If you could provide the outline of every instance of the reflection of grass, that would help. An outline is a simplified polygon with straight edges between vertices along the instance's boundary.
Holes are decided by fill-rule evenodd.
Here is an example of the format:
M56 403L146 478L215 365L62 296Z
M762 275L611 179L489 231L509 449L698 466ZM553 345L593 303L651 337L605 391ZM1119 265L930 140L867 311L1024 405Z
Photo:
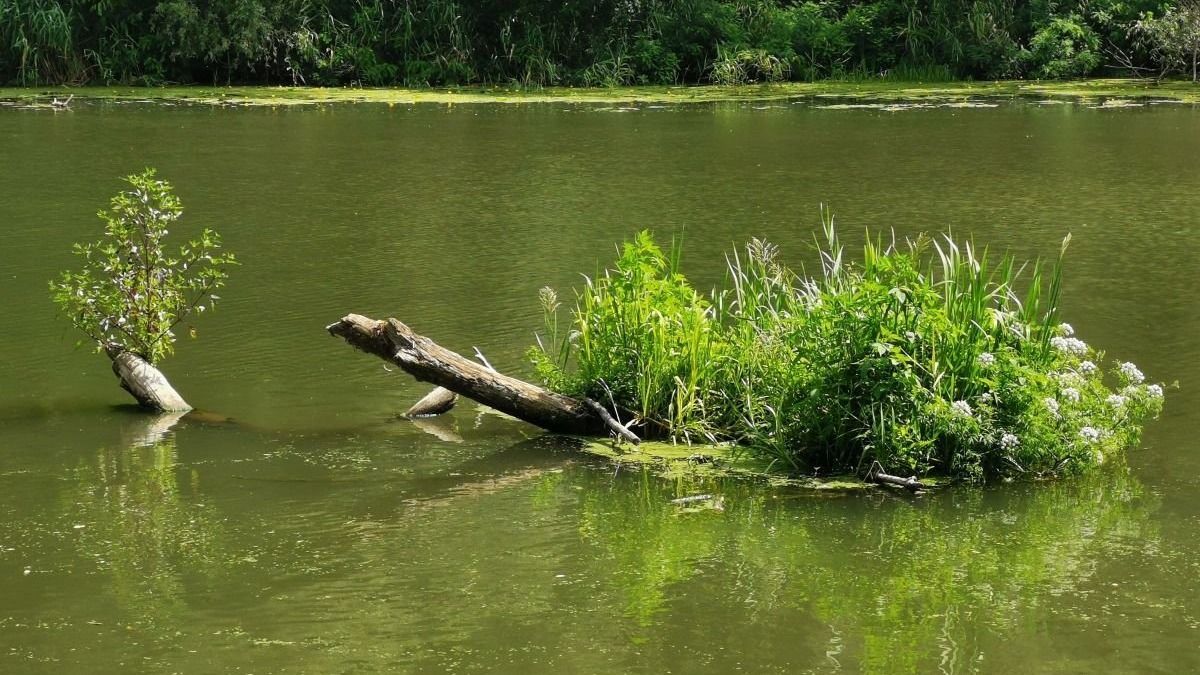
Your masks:
M596 578L607 577L625 599L626 611L652 633L653 616L665 610L672 597L689 595L689 584L712 582L724 586L729 596L749 599L742 622L775 617L782 608L807 613L845 637L847 651L866 671L929 672L950 652L960 665L974 661L979 624L1000 635L1017 630L1030 609L1057 595L1077 592L1103 562L1131 540L1154 541L1142 488L1124 467L1113 466L1076 480L1050 484L1010 486L999 490L952 490L917 500L807 499L784 506L769 493L732 486L725 499L726 513L683 514L652 487L639 483L640 499L627 491L585 486L580 518L580 534L596 548ZM704 576L725 577L718 583Z
M191 489L187 484L180 485L173 437L166 436L154 444L128 448L100 449L94 464L81 466L76 473L78 492L76 497L77 521L87 525L81 530L80 547L83 553L97 560L109 578L108 586L124 608L154 622L165 620L182 608L183 576L216 569L216 541L218 526L209 508L190 500L185 494Z
M185 101L207 104L260 105L274 106L331 103L371 103L406 104L423 102L447 104L489 103L678 103L779 100L820 96L891 100L960 100L971 97L1043 97L1067 99L1146 98L1200 102L1200 89L1187 82L1173 81L1156 84L1147 80L1125 79L1095 79L1078 81L939 82L935 83L882 81L793 83L742 86L634 87L611 89L554 88L523 90L481 87L437 90L286 87L168 87L0 88L0 100L24 101L73 94L78 99Z
M861 490L873 487L854 476L832 476L820 478L789 476L773 470L770 464L730 445L693 445L646 441L635 447L625 446L618 448L608 443L592 439L554 438L563 447L605 459L622 466L649 469L663 478L684 480L713 479L723 477L734 477L781 487L786 486L822 490ZM921 479L928 485L933 486L947 481L935 476Z

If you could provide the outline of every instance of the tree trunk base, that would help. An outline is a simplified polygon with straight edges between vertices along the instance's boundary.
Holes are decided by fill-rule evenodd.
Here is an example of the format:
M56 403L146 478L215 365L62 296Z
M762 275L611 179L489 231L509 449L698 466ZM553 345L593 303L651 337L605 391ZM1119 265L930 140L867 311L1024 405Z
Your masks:
M159 412L187 412L193 409L171 385L163 373L143 358L119 345L110 344L105 346L105 351L112 361L113 372L118 377L121 387L134 397L142 407Z

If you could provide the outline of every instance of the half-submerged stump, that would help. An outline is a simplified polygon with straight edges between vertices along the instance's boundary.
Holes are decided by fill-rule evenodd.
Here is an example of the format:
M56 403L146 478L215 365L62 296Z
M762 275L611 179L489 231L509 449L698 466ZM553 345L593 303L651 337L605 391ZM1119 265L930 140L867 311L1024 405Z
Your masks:
M585 403L492 370L413 332L409 327L395 319L375 320L353 313L326 327L328 331L362 351L379 357L398 366L418 380L434 384L549 431L568 434L591 435L605 435L610 427Z
M112 361L113 372L118 377L121 387L133 396L141 406L158 412L186 412L193 409L176 391L162 372L142 357L116 343L108 343L104 348L106 353Z
M440 415L454 408L459 395L443 387L436 387L406 411L403 416L412 418L433 416Z

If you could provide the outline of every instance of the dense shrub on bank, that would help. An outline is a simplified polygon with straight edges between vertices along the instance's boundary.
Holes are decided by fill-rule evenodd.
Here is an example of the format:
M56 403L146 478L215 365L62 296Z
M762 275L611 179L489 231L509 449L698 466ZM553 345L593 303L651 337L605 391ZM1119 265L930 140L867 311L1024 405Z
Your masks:
M790 470L803 473L865 472L875 461L892 472L938 473L971 479L1070 472L1099 463L1137 441L1143 421L1161 411L1163 386L1149 383L1132 362L1106 368L1103 354L1079 339L1057 315L1062 263L1020 265L1010 255L997 259L949 236L903 242L868 241L860 259L851 263L830 222L826 223L821 276L806 279L779 263L774 246L758 240L729 257L729 284L707 297L694 290L678 269L678 247L665 254L645 231L626 243L615 266L579 290L569 323L560 324L558 296L547 288L542 294L549 335L530 353L547 386L565 393L614 401L682 440L734 441Z
M707 82L730 84L771 81L888 76L898 79L1086 76L1104 66L1188 69L1180 55L1192 53L1188 36L1198 34L1193 13L1172 10L1196 0L1073 0L1051 3L1015 3L1005 0L488 0L473 2L458 0L237 0L149 2L145 0L0 0L0 83L253 83L331 85L446 85L476 83L597 86Z

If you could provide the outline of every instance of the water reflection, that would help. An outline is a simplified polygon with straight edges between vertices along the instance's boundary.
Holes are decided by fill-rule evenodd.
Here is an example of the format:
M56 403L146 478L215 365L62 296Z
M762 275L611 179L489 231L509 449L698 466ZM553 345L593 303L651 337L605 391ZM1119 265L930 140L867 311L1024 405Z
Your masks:
M1074 480L986 489L954 488L916 498L884 492L832 495L782 491L743 483L670 481L581 459L534 459L554 442L536 438L490 457L467 460L441 475L413 476L398 484L345 496L351 517L333 532L306 531L331 564L324 577L289 589L287 606L313 623L287 628L262 615L253 620L260 639L328 641L329 653L370 651L381 663L400 663L421 670L469 669L664 672L686 662L688 673L806 669L880 672L973 672L1003 656L1030 667L1008 644L1042 640L1042 624L1066 598L1097 611L1093 588L1106 563L1158 547L1159 536L1152 518L1158 504L1123 465ZM722 509L698 508L671 500L696 493L718 494Z
M621 490L593 474L586 477L579 504L579 536L595 553L589 574L609 580L625 614L637 622L641 640L650 645L671 645L682 625L703 623L725 635L721 611L737 612L740 637L753 640L756 629L788 616L799 625L824 625L824 630L796 637L827 658L827 665L886 672L971 671L980 663L985 651L981 634L1020 638L1055 597L1081 593L1099 566L1136 546L1154 546L1158 538L1149 517L1155 505L1125 466L1118 466L1077 480L988 490L953 489L914 500L880 493L832 499L780 494L736 485L724 485L724 512L685 512L648 478L627 481ZM705 615L688 615L686 596L706 595L709 607Z
M106 579L99 590L112 595L122 616L130 615L135 622L162 626L178 624L187 605L188 581L215 577L222 573L220 517L203 500L199 472L179 469L174 428L183 414L153 415L132 416L121 425L121 443L101 447L89 461L81 464L75 471L71 518L79 532L78 555L91 560Z
M463 442L443 442L421 431L388 426L357 436L264 436L243 429L137 416L123 421L122 441L89 452L42 512L7 510L14 519L0 527L0 537L46 524L44 540L22 544L57 563L35 565L36 574L0 583L21 609L0 639L18 641L35 657L107 664L146 658L160 671L186 670L195 653L209 654L217 670L342 672L350 659L364 670L515 672L667 672L687 663L687 672L775 671L970 672L1003 661L1020 670L1037 665L1037 647L1048 649L1045 625L1070 606L1094 616L1120 605L1107 590L1114 565L1133 567L1160 587L1173 565L1158 559L1157 502L1124 465L1059 483L951 489L914 498L888 492L817 494L732 482L670 481L563 452L564 444L540 435L498 450L483 441L496 431L454 424ZM1156 597L1158 611L1185 616L1187 599ZM679 504L671 500L700 492L720 499ZM62 651L64 644L86 646L77 655ZM257 445L261 453L226 450ZM1032 645L1029 657L1012 644Z

